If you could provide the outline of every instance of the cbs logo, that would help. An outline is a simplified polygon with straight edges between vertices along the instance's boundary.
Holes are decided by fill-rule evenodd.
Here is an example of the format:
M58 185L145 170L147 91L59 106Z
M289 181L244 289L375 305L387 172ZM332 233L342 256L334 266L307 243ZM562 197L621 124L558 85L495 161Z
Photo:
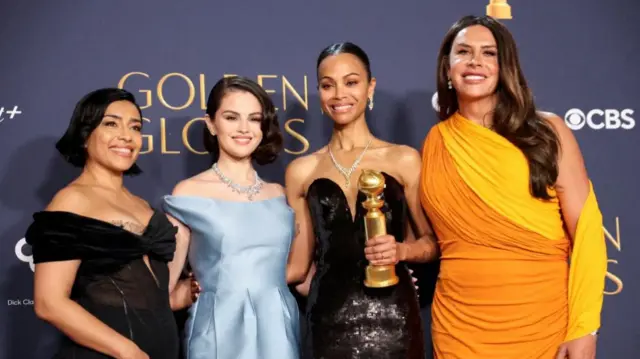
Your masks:
M33 261L33 257L30 253L29 255L24 254L24 249L25 247L30 248L30 247L27 243L25 238L22 238L16 243L15 250L16 257L21 261L29 264L30 267L33 272L35 271L35 266Z
M632 116L634 112L632 109L617 110L615 109L595 109L591 110L585 114L582 110L574 108L567 111L564 118L568 127L573 130L580 130L586 126L594 130L607 129L611 130L618 129L629 130L635 128L635 121Z

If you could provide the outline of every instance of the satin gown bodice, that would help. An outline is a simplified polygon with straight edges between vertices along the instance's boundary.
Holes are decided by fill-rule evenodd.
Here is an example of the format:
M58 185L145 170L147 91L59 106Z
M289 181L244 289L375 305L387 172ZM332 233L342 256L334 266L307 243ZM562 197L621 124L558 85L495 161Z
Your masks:
M286 283L286 266L290 247L294 232L294 212L287 204L284 196L250 202L230 201L204 197L186 196L164 196L164 210L190 228L191 236L188 258L194 274L203 289L198 298L190 309L186 327L185 347L187 359L297 359L299 355L299 314L297 305Z
M367 198L359 192L354 216L340 186L328 178L318 178L310 185L307 192L307 199L316 239L315 261L316 271L311 285L307 306L307 323L310 331L307 340L307 356L311 358L424 358L424 338L416 292L407 268L403 263L396 264L396 272L401 281L391 288L371 289L364 286L365 270L368 263L364 253L365 240L364 216L366 212L361 203ZM410 218L402 184L384 172L386 187L381 195L385 202L381 209L385 214L387 221L387 232L395 237L397 242L403 242L407 222Z

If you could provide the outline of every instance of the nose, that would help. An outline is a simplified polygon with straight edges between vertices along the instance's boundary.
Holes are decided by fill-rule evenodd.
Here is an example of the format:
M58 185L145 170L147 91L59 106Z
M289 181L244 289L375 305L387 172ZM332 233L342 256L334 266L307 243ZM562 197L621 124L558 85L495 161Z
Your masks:
M241 119L239 122L239 126L238 131L242 133L246 133L249 132L249 120L247 119Z
M338 99L343 98L344 96L344 88L342 84L339 84L335 86L334 97Z
M469 61L469 65L474 66L482 65L477 60L477 55L475 54L473 54L470 59Z
M126 127L122 127L119 137L120 139L128 142L132 140L132 133L130 132L135 131L131 129Z

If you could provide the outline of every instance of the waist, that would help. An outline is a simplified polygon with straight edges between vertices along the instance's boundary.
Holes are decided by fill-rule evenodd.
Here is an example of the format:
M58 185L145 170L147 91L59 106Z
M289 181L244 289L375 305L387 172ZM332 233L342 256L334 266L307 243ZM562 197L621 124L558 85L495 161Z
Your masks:
M222 280L211 280L203 279L205 280L197 279L202 289L202 292L244 292L249 291L254 292L277 288L288 290L288 286L284 277L280 278L263 278L258 277L254 278L226 278Z
M467 259L450 259L441 261L440 271L438 278L437 289L441 295L448 296L461 303L474 304L509 305L513 304L537 302L541 303L558 302L566 303L568 295L568 286L569 268L567 263L563 261L555 261L543 262L539 261L484 259L479 260Z

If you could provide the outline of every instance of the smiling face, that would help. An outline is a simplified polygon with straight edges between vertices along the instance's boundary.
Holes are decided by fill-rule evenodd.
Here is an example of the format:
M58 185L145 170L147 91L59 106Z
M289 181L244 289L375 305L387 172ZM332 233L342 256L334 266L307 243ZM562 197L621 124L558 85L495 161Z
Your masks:
M217 137L220 151L236 159L250 158L253 153L261 142L263 137L262 127L263 117L263 112L262 107L258 99L252 94L248 92L239 90L230 90L225 94L213 119L207 115L207 125L211 133Z
M111 103L106 109L105 114L100 123L92 132L85 143L87 154L87 163L92 162L96 163L114 172L124 172L131 168L135 162L139 154L142 144L142 133L141 135L142 123L141 114L133 103L121 100Z
M489 29L480 25L474 25L463 29L456 35L452 45L448 63L449 69L447 74L450 79L459 99L470 100L476 100L494 95L499 81L499 71L498 50L495 38Z
M375 88L375 79L368 80L369 75L365 66L357 56L347 53L340 54L326 57L320 64L318 68L319 92L322 111L329 116L336 124L344 125L363 117L367 104L368 100L372 99Z

